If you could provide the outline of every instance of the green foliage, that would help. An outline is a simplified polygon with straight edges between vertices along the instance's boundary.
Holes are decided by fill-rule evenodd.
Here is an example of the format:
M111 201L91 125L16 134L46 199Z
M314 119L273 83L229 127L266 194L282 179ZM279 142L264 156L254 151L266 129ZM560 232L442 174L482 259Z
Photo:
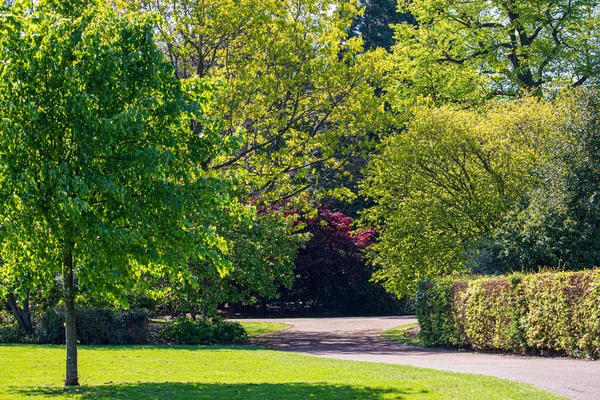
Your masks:
M291 4L275 0L206 0L202 2L187 0L140 0L128 2L114 0L125 7L158 12L162 17L159 33L164 52L176 68L178 78L210 77L225 84L217 94L214 115L226 122L221 136L224 143L238 140L238 132L242 134L240 151L211 158L206 167L226 174L235 171L245 176L244 186L267 201L288 198L291 194L333 191L348 192L340 186L353 182L351 174L343 172L358 171L356 163L364 163L364 154L372 148L372 133L383 129L385 117L381 101L376 97L370 83L381 78L376 69L383 52L357 55L363 51L361 38L350 38L347 32L358 12L358 3L354 0L305 0Z
M165 323L159 333L160 339L168 343L183 345L204 345L227 344L245 344L248 340L248 336L242 325L236 322L231 322L216 320L210 320L204 319L194 320L186 318L178 318Z
M4 310L0 310L0 343L21 343L26 342L26 335L24 331L20 328L17 322L12 314Z
M0 205L2 212L4 274L19 274L22 291L38 282L52 282L56 274L63 273L64 257L73 256L78 282L87 289L118 298L145 268L164 274L189 253L212 259L220 242L209 217L224 213L226 181L202 171L201 163L221 152L221 144L216 141L218 125L202 115L209 106L206 92L211 88L196 80L183 83L175 79L172 68L162 55L153 40L155 18L150 15L116 14L112 9L93 2L82 2L75 16L64 14L58 3L41 1L30 11L30 2L18 2L1 15L0 56L3 62L0 71ZM200 123L196 131L189 129L191 119Z
M587 0L519 0L513 1L489 0L415 0L402 4L400 11L411 12L418 24L403 23L396 26L396 44L393 50L392 62L394 66L388 87L392 105L398 109L403 109L421 96L429 97L437 103L473 104L495 96L516 96L523 90L534 90L562 83L578 85L598 75L600 63L597 33L600 26L600 11L596 2Z
M76 310L77 338L80 344L95 345L106 345L145 344L149 343L148 316L146 312L122 311L116 311L108 309L92 308L81 308ZM42 317L36 332L40 343L55 344L65 344L64 311L60 309L48 309Z
M419 334L421 343L426 346L464 346L463 337L460 332L458 319L461 317L457 314L457 307L455 303L455 297L464 290L465 284L456 284L449 278L441 278L439 279L422 281L419 285L417 293L416 313L419 320L419 325L421 329Z
M469 283L468 288L462 295L460 302L464 310L460 318L464 319L464 331L469 343L473 348L482 349L509 349L516 352L524 352L527 344L524 338L524 333L521 324L522 313L525 307L518 302L522 301L511 282L518 282L513 275L510 279L504 279L474 280Z
M416 22L411 14L397 12L398 5L396 0L358 0L363 8L363 15L358 18L351 30L359 33L364 43L365 49L370 49L383 48L389 51L394 43L394 37L393 25L406 22L413 24Z
M278 297L278 289L283 286L289 287L294 277L294 261L300 247L308 239L307 235L295 231L293 224L295 216L287 216L282 212L258 212L254 206L237 205L249 214L247 220L223 219L218 222L218 228L228 245L228 252L225 256L231 264L231 268L223 274L208 260L197 257L188 258L187 267L190 275L186 277L176 277L170 280L150 280L157 283L149 288L150 294L163 303L163 308L185 310L194 315L201 311L205 314L214 315L219 303L227 302L231 303L254 304L260 297L270 299Z
M509 270L535 270L542 267L576 270L595 267L600 264L600 235L597 228L600 221L599 193L600 173L597 166L600 161L600 106L597 89L580 89L573 93L567 93L555 101L558 112L570 117L557 125L556 134L546 139L547 158L537 162L532 173L540 178L537 184L526 193L525 201L518 205L506 216L505 221L492 236L493 242L492 263Z
M477 349L498 350L517 353L540 352L560 353L581 357L600 358L600 310L597 303L600 293L600 270L580 272L564 272L518 275L463 281L446 278L424 283L420 286L417 305L419 321L421 328L421 341L426 345L470 347ZM458 286L463 287L460 291L449 289Z
M372 159L366 171L367 176L362 185L362 194L373 200L374 205L363 211L363 225L374 226L379 234L378 242L372 246L371 261L381 269L374 274L375 280L382 281L387 290L399 296L413 293L418 281L461 270L467 260L467 251L499 225L506 212L516 205L535 181L529 169L544 155L539 150L548 136L552 136L559 117L551 104L529 98L509 104L503 102L493 103L481 110L458 111L448 107L418 107L414 109L410 127L403 133L386 139L380 146L381 154Z

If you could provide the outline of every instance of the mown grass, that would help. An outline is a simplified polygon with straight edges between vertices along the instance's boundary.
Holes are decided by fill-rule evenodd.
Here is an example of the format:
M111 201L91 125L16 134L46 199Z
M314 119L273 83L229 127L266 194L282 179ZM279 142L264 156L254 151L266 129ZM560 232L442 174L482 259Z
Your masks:
M42 398L69 399L287 399L297 400L309 398L324 399L487 399L553 399L558 397L527 385L489 377L437 371L403 366L324 359L290 353L259 349L255 347L147 346L80 347L80 388L65 390L62 385L64 369L64 348L60 346L22 345L0 345L0 399Z
M418 326L415 322L414 324L410 324L398 326L385 331L381 335L383 338L394 341L410 345L418 346L422 345L418 337L405 337L405 331L414 328Z
M284 329L290 326L284 323L274 322L250 322L240 321L240 323L244 328L250 338L256 337Z

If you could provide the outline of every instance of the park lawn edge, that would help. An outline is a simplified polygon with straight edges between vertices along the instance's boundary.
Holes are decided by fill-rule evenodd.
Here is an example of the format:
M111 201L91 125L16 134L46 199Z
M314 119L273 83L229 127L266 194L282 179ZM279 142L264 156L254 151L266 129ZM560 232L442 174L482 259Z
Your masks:
M418 337L414 338L407 338L404 336L404 332L409 329L411 329L418 326L418 323L414 323L410 324L406 324L394 327L385 331L381 333L381 337L391 341L402 343L406 345L416 346L423 347Z
M337 399L357 398L366 399L409 399L481 398L494 399L516 398L523 399L563 399L559 396L528 384L483 375L460 373L408 366L361 361L338 360L248 346L80 346L82 387L66 391L62 385L62 376L64 372L64 347L55 345L0 345L0 370L7 372L0 375L0 399L43 398L107 398L161 398L165 397L187 399L261 399L282 398L297 400L306 398Z
M288 329L293 325L281 322L266 322L244 321L238 320L234 322L239 322L247 333L249 338L254 338L273 334L280 331Z

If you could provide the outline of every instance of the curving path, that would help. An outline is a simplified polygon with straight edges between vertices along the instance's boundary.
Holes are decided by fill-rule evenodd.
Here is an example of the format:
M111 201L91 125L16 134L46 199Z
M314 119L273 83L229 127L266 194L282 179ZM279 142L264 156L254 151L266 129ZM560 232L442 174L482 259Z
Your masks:
M256 319L250 321L265 322L282 322L292 325L289 328L258 338L257 342L260 346L280 350L297 352L320 357L407 365L460 372L488 375L527 383L573 399L584 400L600 400L600 361L587 361L564 358L527 357L489 354L435 349L426 349L389 341L380 337L380 333L393 327L417 322L415 317L402 316L397 317L333 318L279 319Z

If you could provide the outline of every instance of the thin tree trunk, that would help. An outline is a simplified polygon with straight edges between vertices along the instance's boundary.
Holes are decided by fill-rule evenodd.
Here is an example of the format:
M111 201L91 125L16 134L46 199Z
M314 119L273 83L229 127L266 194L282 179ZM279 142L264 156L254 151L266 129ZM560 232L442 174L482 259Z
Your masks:
M202 310L201 316L203 320L204 319L208 318L209 312L209 305L207 304L205 304Z
M63 290L65 306L65 322L66 344L66 373L65 386L79 386L78 378L76 325L75 302L74 276L73 269L73 244L69 242L69 246L64 261Z

